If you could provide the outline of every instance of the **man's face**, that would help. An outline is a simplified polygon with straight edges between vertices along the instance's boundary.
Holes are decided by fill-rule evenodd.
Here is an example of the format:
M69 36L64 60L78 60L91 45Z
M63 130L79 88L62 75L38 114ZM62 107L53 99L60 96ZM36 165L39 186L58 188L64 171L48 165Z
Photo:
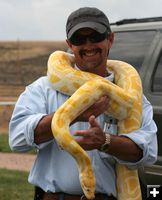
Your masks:
M100 70L104 69L106 67L106 63L109 50L111 46L113 40L111 34L105 37L103 37L103 40L98 42L94 42L93 39L97 37L96 32L98 34L100 33L98 33L92 29L88 28L84 28L77 31L76 39L78 39L78 41L83 41L82 44L74 44L70 41L67 41L75 56L75 60L77 65L81 70L91 72L96 73Z

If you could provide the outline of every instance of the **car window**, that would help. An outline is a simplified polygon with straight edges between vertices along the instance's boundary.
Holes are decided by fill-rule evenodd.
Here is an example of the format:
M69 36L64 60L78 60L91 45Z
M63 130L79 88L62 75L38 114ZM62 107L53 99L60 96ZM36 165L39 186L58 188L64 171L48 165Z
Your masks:
M154 36L156 32L154 31L137 31L133 32L129 31L130 32L115 32L115 39L111 50L109 55L109 59L121 60L127 62L132 65L139 71L140 67L141 67L145 56L148 51Z
M162 50L158 61L158 62L156 70L153 78L152 89L153 92L162 92Z

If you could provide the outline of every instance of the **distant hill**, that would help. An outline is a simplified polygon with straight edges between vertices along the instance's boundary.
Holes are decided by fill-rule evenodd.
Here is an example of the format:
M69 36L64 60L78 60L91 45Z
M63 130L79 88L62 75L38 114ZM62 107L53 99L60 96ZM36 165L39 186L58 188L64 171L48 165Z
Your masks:
M67 46L65 42L61 41L55 42L57 41L21 41L7 42L9 41L4 42L0 41L0 134L4 133L8 133L8 126L12 112L14 108L14 102L16 102L19 95L25 88L25 86L29 84L41 76L46 75L47 67L47 63L49 55L56 50L62 50L67 51Z
M50 54L56 50L60 50L67 51L67 46L65 42L61 41L8 41L4 42L0 41L0 96L0 100L13 99L17 97L24 88L24 87L32 82L41 76L46 75L47 67L47 61Z

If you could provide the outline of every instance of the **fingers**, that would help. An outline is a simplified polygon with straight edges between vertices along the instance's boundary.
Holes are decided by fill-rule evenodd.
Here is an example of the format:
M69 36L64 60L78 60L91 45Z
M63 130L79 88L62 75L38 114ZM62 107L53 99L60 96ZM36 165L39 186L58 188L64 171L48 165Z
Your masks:
M91 107L91 108L95 108L100 109L101 105L103 107L107 107L109 102L109 97L107 96L103 96L95 102Z
M74 134L74 136L81 136L86 137L88 134L89 136L88 131L89 130L77 130Z
M103 142L103 132L94 115L91 115L89 118L89 122L90 126L89 129L85 130L77 130L74 134L74 136L81 136L79 137L75 137L75 141L84 149L87 150L98 149L101 145ZM104 135L104 139L105 141L105 137Z
M93 115L89 117L89 122L91 127L95 127L100 128L100 126L96 120L95 116Z
M92 115L95 115L93 116L97 117L108 109L109 101L109 97L107 96L102 96L98 101L91 106L85 111L74 120L73 123L77 122L78 121L85 121L85 122L89 121L89 117Z
M103 96L95 103L98 104L101 106L101 105L108 106L109 101L109 97L107 96Z
M94 134L94 132L96 129L94 128L100 129L100 126L96 120L95 116L93 115L89 117L90 128L86 130L76 130L78 131L73 134L76 136L80 136L87 137L91 135L92 134Z
M91 108L92 108L92 112L93 111L95 116L97 116L104 112L108 109L109 101L109 97L107 96L102 96L97 102L93 104Z

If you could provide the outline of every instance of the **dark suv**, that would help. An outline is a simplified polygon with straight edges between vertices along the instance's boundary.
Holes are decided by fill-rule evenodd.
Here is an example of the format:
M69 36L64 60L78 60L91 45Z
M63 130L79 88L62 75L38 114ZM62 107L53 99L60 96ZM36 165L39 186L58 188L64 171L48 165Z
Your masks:
M133 19L121 20L121 21L111 24L112 29L115 33L115 40L111 51L109 57L111 59L116 59L128 62L136 68L140 75L143 83L144 94L153 105L154 115L154 119L157 125L158 129L157 138L158 136L158 160L154 165L145 167L139 170L141 182L141 186L145 187L148 185L158 185L162 184L162 17L155 17L157 18Z

